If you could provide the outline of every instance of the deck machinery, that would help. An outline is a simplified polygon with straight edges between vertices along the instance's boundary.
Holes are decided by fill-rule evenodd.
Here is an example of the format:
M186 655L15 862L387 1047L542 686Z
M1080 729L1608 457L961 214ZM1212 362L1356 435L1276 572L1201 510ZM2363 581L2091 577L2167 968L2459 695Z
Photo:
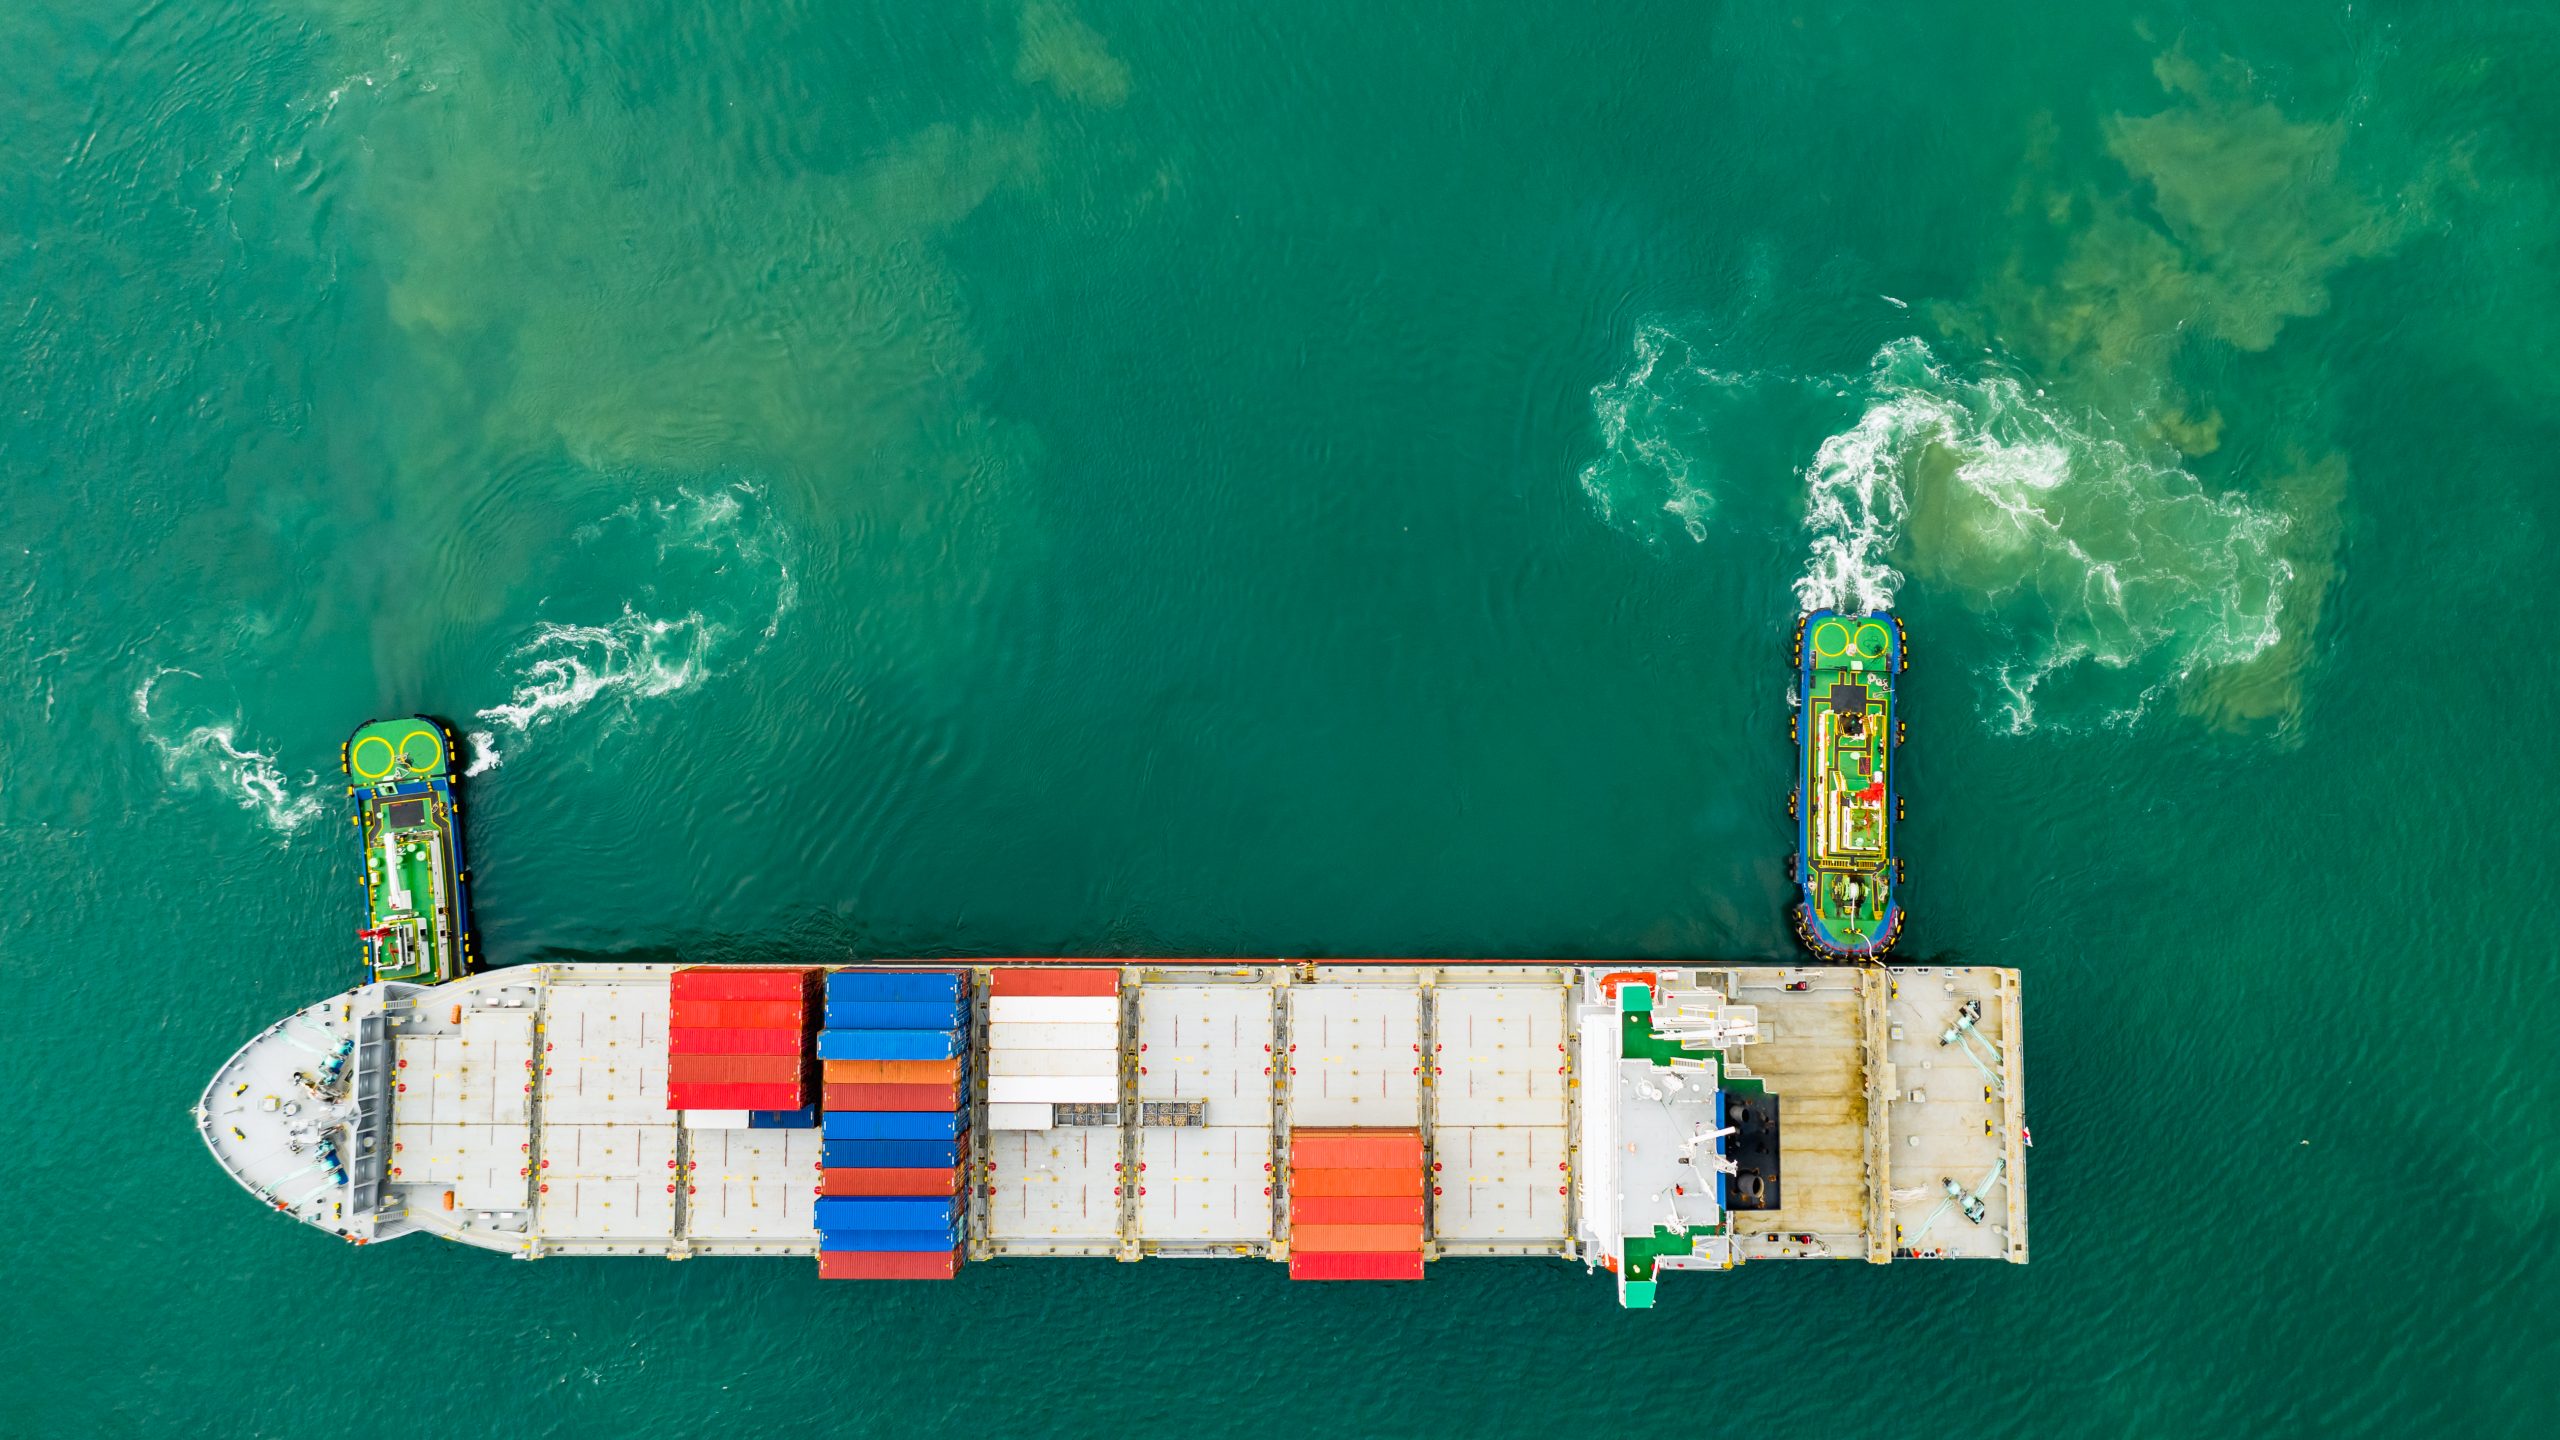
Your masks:
M968 1160L969 1258L1204 1256L1285 1260L1289 1254L1288 1155L1293 1127L1412 1127L1425 1136L1425 1259L1549 1256L1611 1274L1627 1306L1650 1306L1662 1273L1775 1259L2028 1258L2017 973L1985 968L1212 961L1121 963L1116 1106L1042 1132L989 1126L983 1077L973 1082ZM226 1170L270 1206L358 1244L423 1232L529 1259L560 1255L813 1256L819 1131L690 1129L666 1104L668 966L583 963L497 968L437 986L375 981L304 1009L257 1036L221 1069L195 1112L201 1134ZM990 978L1005 961L970 964L972 1075L985 1077Z

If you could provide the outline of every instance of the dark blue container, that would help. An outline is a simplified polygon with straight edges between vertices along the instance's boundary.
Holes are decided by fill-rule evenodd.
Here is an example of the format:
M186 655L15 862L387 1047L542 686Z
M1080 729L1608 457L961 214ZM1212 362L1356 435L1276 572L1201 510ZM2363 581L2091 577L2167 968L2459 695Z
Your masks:
M959 1000L865 1000L829 1000L824 1009L824 1026L829 1029L946 1030L965 1028L968 1019L966 1002Z
M826 1140L934 1140L955 1138L966 1125L966 1117L959 1113L936 1111L828 1111L821 1122Z
M824 1140L821 1164L827 1168L921 1168L946 1170L963 1162L967 1146L962 1140Z
M800 1129L815 1128L819 1123L819 1109L814 1106L797 1110L781 1111L749 1111L749 1129Z
M949 1252L960 1247L963 1237L958 1228L946 1231L820 1231L821 1249L828 1252L857 1252L926 1253Z
M871 1000L890 1001L951 1001L963 999L968 994L967 977L959 972L915 972L833 971L825 977L825 998L831 1003L839 1001Z
M962 1053L964 1039L960 1030L830 1029L819 1033L816 1053L821 1060L936 1060L952 1058Z
M819 1231L884 1231L905 1230L947 1232L959 1223L962 1199L955 1197L929 1198L871 1197L820 1197L816 1203L814 1221Z

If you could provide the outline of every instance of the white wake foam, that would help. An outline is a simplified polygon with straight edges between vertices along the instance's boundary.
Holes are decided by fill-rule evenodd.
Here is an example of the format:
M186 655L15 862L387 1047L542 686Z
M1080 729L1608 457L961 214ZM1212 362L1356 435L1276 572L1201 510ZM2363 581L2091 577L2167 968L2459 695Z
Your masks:
M670 497L637 499L572 533L573 545L608 575L647 575L637 598L620 600L617 613L598 619L540 621L511 655L514 682L508 700L475 712L489 728L473 732L473 775L503 764L499 736L528 734L602 703L615 714L628 715L639 702L681 694L742 661L741 636L755 634L749 654L776 636L798 601L790 538L755 485L741 483L717 489L678 488Z
M146 740L158 751L169 783L185 791L213 794L252 813L277 834L290 837L321 816L325 808L317 772L307 772L299 782L290 779L273 754L242 743L243 719L236 713L218 718L204 710L202 700L162 701L155 715L155 694L163 681L175 675L200 680L195 672L169 667L148 676L134 691L134 710Z

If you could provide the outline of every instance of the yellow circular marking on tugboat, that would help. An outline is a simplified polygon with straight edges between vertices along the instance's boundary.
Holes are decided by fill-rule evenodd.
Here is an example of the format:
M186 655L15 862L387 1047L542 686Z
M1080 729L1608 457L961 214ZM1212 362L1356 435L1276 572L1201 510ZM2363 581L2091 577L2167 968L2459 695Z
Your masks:
M444 757L443 741L431 728L418 728L403 736L399 748L400 756L413 770L424 772L440 764ZM422 738L428 741L429 750L422 760L413 743Z
M1846 653L1851 641L1851 634L1846 624L1837 620L1826 620L1814 627L1813 638L1817 655L1834 656Z
M356 742L350 754L350 763L357 776L367 780L378 780L388 775L398 756L390 741L379 735L366 735ZM370 768L366 762L369 746L380 746L385 755L379 768Z
M1858 653L1867 658L1881 658L1886 655L1891 637L1883 625L1870 621L1861 625L1857 634Z

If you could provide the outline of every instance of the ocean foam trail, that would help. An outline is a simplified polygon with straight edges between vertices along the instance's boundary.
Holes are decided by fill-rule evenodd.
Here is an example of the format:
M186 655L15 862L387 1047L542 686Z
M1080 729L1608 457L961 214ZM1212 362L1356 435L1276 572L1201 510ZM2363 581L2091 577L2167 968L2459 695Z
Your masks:
M236 715L221 720L190 716L189 723L170 725L153 715L154 691L164 679L173 676L201 679L192 672L168 667L147 678L135 691L135 711L147 740L159 751L168 781L179 789L216 795L258 816L268 828L288 838L318 818L325 808L316 773L307 773L298 784L287 776L272 754L240 743L242 720Z
M516 680L507 700L475 712L491 728L473 733L474 774L500 766L499 732L524 735L604 701L625 715L637 702L679 694L734 666L738 638L755 631L754 651L776 635L798 600L791 539L755 485L740 483L712 490L678 486L670 497L636 499L572 533L572 544L605 575L651 575L638 600L618 601L620 613L602 621L542 621L512 654Z
M1706 540L1715 501L1706 401L1717 390L1747 390L1755 377L1707 367L1687 341L1665 325L1645 324L1634 338L1634 358L1626 372L1592 390L1592 405L1604 448L1582 471L1579 484L1608 523L1631 527L1655 514L1671 516L1695 540Z

